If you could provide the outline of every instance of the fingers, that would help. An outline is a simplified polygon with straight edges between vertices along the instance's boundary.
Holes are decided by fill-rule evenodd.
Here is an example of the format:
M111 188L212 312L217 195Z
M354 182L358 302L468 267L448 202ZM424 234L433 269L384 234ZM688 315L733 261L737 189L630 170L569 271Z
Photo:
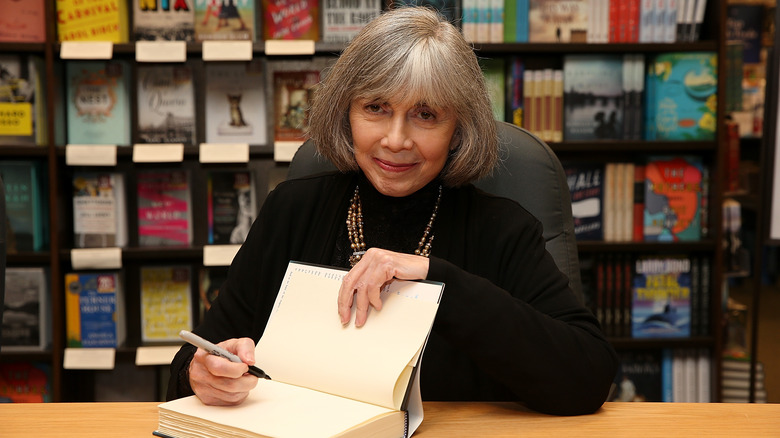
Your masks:
M194 355L189 368L189 376L190 384L194 392L204 403L214 405L233 405L238 404L245 400L249 393L258 383L258 378L247 373L248 369L247 363L254 363L254 342L248 338L226 340L218 345L241 357L246 363L234 363L224 358L212 355L199 348Z

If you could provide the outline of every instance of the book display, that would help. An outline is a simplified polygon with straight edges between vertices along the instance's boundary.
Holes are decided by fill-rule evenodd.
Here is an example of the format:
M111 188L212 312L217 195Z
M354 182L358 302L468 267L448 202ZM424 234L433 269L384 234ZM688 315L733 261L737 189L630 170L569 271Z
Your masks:
M49 365L52 401L91 401L95 388L73 384L82 372L63 366L66 349L101 346L116 349L116 362L131 365L138 348L176 342L176 327L195 327L218 293L233 254L211 258L215 252L242 243L268 192L285 178L288 165L274 155L276 143L304 141L308 99L329 65L361 26L382 10L420 2L227 0L77 0L27 1L32 23L37 11L44 15L43 38L32 25L12 36L4 14L0 21L0 166L8 199L9 267L44 268L50 317L47 330L68 335L52 337L33 360ZM550 146L567 171L587 301L620 354L642 350L663 366L663 350L688 350L708 359L718 358L722 335L718 327L724 275L720 237L726 149L724 123L726 23L726 4L702 0L656 2L600 0L533 0L510 2L423 2L448 13L472 42L489 78L495 117L527 128ZM70 42L114 42L108 58L62 57ZM157 48L181 44L184 59L137 59L147 44ZM704 378L713 400L720 400L720 363L710 359ZM641 326L668 306L678 317L664 332ZM384 409L394 429L404 418L403 409L390 402ZM297 47L313 41L314 53L274 53L274 47ZM639 264L686 266L673 272L637 271ZM86 8L100 12L99 30L82 18ZM274 367L274 381L253 396L285 386ZM0 365L27 357L4 350ZM662 392L637 391L635 398L657 399ZM639 365L625 368L624 374L638 378ZM662 381L663 372L646 378ZM8 128L17 121L24 129ZM300 384L293 375L286 383Z

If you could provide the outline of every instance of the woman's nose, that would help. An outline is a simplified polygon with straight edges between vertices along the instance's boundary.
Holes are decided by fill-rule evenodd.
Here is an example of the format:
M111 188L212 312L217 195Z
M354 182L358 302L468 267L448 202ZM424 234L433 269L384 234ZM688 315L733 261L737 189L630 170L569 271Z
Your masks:
M409 149L413 146L413 142L408 133L408 126L405 119L400 117L393 117L389 122L386 134L382 141L382 146L383 146L393 151L399 151L405 149Z

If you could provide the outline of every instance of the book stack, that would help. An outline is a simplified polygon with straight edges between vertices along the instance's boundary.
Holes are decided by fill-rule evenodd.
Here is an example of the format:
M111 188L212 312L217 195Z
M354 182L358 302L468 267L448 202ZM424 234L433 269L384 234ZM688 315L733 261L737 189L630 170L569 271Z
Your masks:
M722 378L721 382L722 390L722 402L727 403L744 403L750 401L750 358L736 358L724 357L722 363ZM767 393L764 382L765 378L765 372L763 362L756 361L755 366L754 397L754 402L759 403L767 403Z

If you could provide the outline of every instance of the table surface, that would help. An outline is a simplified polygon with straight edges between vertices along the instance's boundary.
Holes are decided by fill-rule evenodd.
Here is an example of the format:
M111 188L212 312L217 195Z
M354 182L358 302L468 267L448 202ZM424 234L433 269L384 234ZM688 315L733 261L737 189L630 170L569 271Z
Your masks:
M780 404L628 403L606 403L596 414L570 417L550 416L533 412L511 403L425 402L424 407L425 420L413 437L431 438L442 437L499 437L518 436L529 437L593 436L668 437L716 436L780 437ZM0 404L0 437L17 437L24 436L68 438L111 437L151 437L157 425L157 402L133 403L98 403Z

